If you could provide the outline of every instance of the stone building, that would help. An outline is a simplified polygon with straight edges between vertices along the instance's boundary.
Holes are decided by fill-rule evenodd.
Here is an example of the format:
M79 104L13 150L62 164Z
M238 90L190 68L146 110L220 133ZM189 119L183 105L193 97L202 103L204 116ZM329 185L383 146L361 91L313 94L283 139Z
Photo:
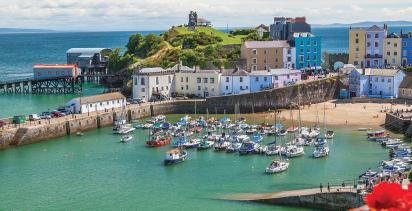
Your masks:
M311 33L311 25L306 22L306 18L304 17L289 18L283 17L274 17L274 23L270 25L270 37L274 40L289 40L289 41L294 39L293 34L302 32Z
M406 75L402 81L399 87L399 98L404 99L412 99L412 76L410 75Z
M284 58L283 56L284 48L291 48L287 41L281 40L276 41L245 41L241 48L241 58L246 60L246 68L248 71L267 70L273 68L284 68Z
M392 66L401 66L402 43L402 39L395 33L390 33L384 40L384 50L383 54L384 60L384 65L385 67Z
M202 97L219 96L220 94L220 78L221 74L220 70L201 70L198 68L193 69L189 69L178 71L175 76L176 90L175 90L177 95L192 96Z
M67 58L67 64L75 64L81 69L83 73L87 73L88 74L92 72L106 72L108 57L111 51L111 49L105 48L71 48L66 52Z

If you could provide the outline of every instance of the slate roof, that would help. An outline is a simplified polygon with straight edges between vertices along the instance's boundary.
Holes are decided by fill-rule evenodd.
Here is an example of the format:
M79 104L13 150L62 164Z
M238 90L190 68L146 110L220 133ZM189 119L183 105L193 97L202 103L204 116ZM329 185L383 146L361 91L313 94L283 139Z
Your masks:
M277 40L275 41L245 41L244 43L244 47L247 48L273 48L277 47L281 48L286 47L290 47L290 46L287 41L281 40Z
M392 77L396 75L401 70L395 69L375 69L367 68L369 69L365 69L365 75L372 76L392 76Z
M273 74L269 71L265 70L259 70L257 71L251 71L253 72L249 73L249 76L258 76L267 75L271 75Z
M249 74L248 72L242 69L227 69L223 71L222 76L248 76Z
M71 48L65 53L78 53L87 55L99 53L104 50L109 48Z
M399 38L399 37L396 33L392 33L388 35L387 38Z
M408 76L405 76L400 85L399 88L403 88L412 89L412 76L410 75L406 75Z
M301 73L301 71L299 70L295 70L283 68L281 69L271 69L272 76L273 75L283 75L292 74Z
M98 95L86 96L88 97L74 98L78 100L79 100L82 105L85 104L87 104L99 102L104 102L108 101L121 99L125 99L125 96L119 92L115 92L111 93L107 93Z
M383 31L385 30L381 28L376 25L374 25L365 30L370 31Z

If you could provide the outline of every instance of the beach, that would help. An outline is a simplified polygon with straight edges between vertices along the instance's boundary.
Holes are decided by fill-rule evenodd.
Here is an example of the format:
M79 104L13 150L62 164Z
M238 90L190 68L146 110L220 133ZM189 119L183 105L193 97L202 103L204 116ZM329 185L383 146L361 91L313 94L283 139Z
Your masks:
M398 109L411 109L410 106L403 104L377 103L345 103L333 100L323 103L302 106L300 112L302 122L316 124L318 121L321 127L323 125L324 111L324 106L325 108L326 125L343 126L371 128L380 128L385 122L386 111L387 112ZM249 114L250 118L265 119L266 122L274 121L275 116L273 111L268 113L260 113L255 116ZM282 121L287 121L290 123L292 119L290 114L290 110L283 110L278 111L280 112L277 117ZM292 110L293 115L293 119L297 126L297 123L299 113L299 109Z

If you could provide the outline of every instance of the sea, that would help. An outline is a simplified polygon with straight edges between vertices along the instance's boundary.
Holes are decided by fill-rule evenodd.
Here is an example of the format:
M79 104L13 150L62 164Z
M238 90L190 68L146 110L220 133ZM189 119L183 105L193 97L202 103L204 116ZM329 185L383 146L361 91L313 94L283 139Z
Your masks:
M275 175L265 175L264 170L273 158L259 155L243 156L221 152L189 150L189 159L180 165L164 167L162 162L166 151L171 147L147 148L144 143L148 136L148 131L140 130L135 132L133 142L126 144L119 144L120 137L112 134L111 127L84 132L84 136L70 136L48 140L38 143L4 150L0 150L0 210L235 210L304 210L300 208L290 208L253 203L220 200L220 196L235 193L261 193L306 188L318 187L320 183L340 184L344 181L354 181L357 176L370 167L376 169L379 161L388 158L387 151L375 143L366 141L365 134L349 127L335 127L336 138L329 143L331 149L329 158L315 159L310 158L313 148L307 148L304 156L292 159L289 171ZM42 63L66 63L66 50L77 47L103 47L124 49L130 35L138 32L69 32L13 34L0 34L0 80L23 78L31 76L32 65ZM26 115L55 109L75 97L101 93L106 89L98 84L86 83L82 95L36 95L4 94L0 95L0 119L18 114ZM336 52L347 52L348 40L348 28L314 28L313 33L322 37L323 51ZM179 115L167 115L171 122L178 120ZM162 31L139 32L144 34L153 33L158 34ZM273 139L266 137L263 143L267 143ZM398 33L401 28L389 28Z

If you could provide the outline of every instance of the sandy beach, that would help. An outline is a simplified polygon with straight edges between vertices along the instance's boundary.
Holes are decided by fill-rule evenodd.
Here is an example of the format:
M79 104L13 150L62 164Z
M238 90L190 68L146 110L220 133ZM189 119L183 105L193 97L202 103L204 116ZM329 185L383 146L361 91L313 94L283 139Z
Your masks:
M316 123L323 124L324 112L324 106L327 125L342 126L347 125L353 127L378 128L385 122L385 112L387 112L391 109L395 110L398 109L410 109L411 107L404 104L396 104L392 105L389 103L343 103L333 100L325 103L313 104L309 106L301 107L301 116L302 122L309 123ZM254 118L263 119L266 121L274 121L274 112L270 113L263 113L255 114ZM281 110L277 117L284 121L290 121L291 117L290 110ZM299 111L297 109L293 111L293 120L297 121Z

